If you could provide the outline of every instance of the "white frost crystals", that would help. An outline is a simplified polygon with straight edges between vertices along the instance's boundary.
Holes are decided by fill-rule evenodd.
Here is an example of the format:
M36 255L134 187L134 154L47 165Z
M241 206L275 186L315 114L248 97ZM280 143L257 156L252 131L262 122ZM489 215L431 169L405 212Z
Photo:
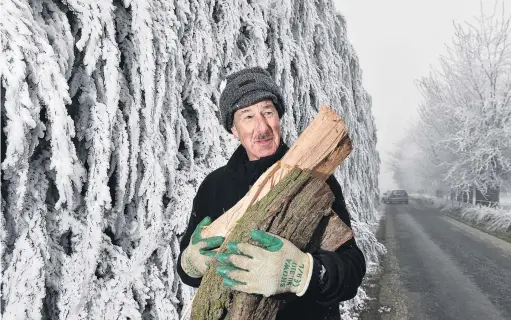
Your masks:
M430 75L421 79L419 83L423 96L423 101L419 107L419 118L409 136L401 142L408 147L395 152L396 161L394 166L395 178L405 188L415 191L421 189L441 189L468 192L470 188L476 188L484 194L493 192L498 188L503 189L511 187L511 16L503 7L496 5L505 1L496 0L492 12L486 13L482 5L480 14L470 21L455 24L455 31L452 42L448 47L447 56L440 58L440 67L431 71Z
M282 123L284 141L291 145L323 104L332 106L347 123L355 149L336 175L341 184L356 230L357 241L366 255L369 266L377 264L381 247L374 238L379 164L370 98L361 85L361 74L356 55L347 39L344 19L335 15L331 2L249 2L180 0L176 1L4 0L0 2L0 61L2 129L2 166L0 242L3 319L143 319L177 319L186 311L192 290L181 283L175 269L180 237L185 230L195 192L207 173L225 164L237 145L236 140L219 124L217 107L221 82L226 75L243 67L258 65L267 67L282 88L288 104ZM362 289L359 297L342 306L347 313L366 296Z

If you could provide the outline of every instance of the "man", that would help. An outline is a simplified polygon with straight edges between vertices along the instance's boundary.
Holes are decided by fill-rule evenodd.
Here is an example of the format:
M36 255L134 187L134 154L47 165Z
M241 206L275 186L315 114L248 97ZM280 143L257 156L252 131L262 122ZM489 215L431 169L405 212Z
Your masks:
M242 70L229 76L220 98L220 113L224 127L240 140L241 144L231 157L226 165L210 173L201 184L195 197L188 227L180 243L181 252L178 259L178 273L184 283L198 288L211 260L218 259L217 273L224 278L224 284L234 290L267 296L282 294L288 298L277 314L277 319L340 319L339 302L351 299L356 295L366 271L365 259L353 238L334 252L321 250L314 252L303 252L287 240L260 230L253 230L250 236L260 244L256 246L246 243L228 243L226 253L216 254L215 250L225 241L223 237L201 238L201 230L237 203L261 175L285 154L288 148L280 137L280 119L285 111L285 104L279 89L266 70L256 67ZM352 226L339 182L332 176L327 181L335 197L332 208L347 225Z

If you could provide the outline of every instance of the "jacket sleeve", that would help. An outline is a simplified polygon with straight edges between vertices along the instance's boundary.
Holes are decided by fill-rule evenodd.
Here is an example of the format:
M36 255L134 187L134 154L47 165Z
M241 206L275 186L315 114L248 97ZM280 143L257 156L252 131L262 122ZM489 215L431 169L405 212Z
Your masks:
M312 254L315 261L316 270L312 273L318 276L321 265L325 268L324 278L321 283L316 279L312 280L307 295L312 296L318 304L325 306L329 306L355 297L365 275L366 271L366 265L365 258L362 252L358 247L354 237L335 251L318 250ZM327 181L335 195L335 199L332 208L347 225L351 227L350 216L346 208L341 188L338 183L332 175Z
M200 222L206 215L206 211L202 209L204 202L204 197L203 193L205 180L200 186L194 198L192 206L192 211L188 223L186 230L180 242L180 252L178 257L177 268L177 272L183 283L192 287L199 288L202 278L194 278L187 275L184 271L181 266L181 262L182 254L189 244L192 235L195 229Z

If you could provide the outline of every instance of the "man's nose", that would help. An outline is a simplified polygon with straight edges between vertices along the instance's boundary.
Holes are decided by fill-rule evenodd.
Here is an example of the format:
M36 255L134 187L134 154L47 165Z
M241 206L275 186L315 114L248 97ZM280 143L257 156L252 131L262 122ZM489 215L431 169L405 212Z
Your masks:
M256 128L257 132L262 133L263 133L267 132L270 128L269 124L266 118L261 114L260 113L257 117L257 126Z

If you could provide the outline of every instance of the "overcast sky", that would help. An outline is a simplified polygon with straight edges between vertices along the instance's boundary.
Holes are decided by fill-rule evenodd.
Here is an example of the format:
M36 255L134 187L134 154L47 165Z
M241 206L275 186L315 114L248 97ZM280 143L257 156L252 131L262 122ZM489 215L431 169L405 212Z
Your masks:
M446 52L445 45L450 44L454 33L453 22L473 21L473 17L479 13L480 0L333 0L337 10L346 17L348 38L353 45L358 56L363 73L363 85L372 97L372 108L378 131L378 141L377 146L382 162L380 177L380 189L384 190L396 187L386 165L387 155L405 134L410 122L416 115L416 109L421 100L421 96L415 81L428 74L431 66L437 66L440 55ZM493 8L494 0L482 0L485 11ZM505 0L508 12L511 2Z

